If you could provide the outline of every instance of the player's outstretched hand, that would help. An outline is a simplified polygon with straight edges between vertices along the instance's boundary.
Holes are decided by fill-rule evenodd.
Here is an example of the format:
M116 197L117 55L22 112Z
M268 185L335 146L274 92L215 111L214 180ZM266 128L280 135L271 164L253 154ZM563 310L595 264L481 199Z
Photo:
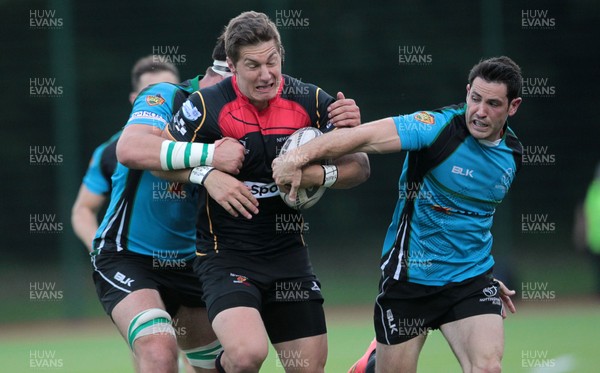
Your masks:
M298 157L296 149L294 149L288 153L275 158L272 163L273 177L281 192L289 193L289 199L293 201L296 198L302 177L302 170L292 161Z
M203 184L211 197L224 208L227 212L236 217L240 214L246 218L251 219L253 215L258 213L258 202L249 189L245 184L226 173L215 170L208 174Z
M516 294L516 291L507 289L507 287L502 281L495 279L495 280L499 285L500 296L503 303L506 307L502 307L502 316L504 320L507 316L506 309L507 307L512 314L516 313L516 308L513 303L510 297Z
M221 171L232 174L238 174L241 168L244 159L245 151L244 146L238 141L232 138L226 138L228 137L215 141L215 148L212 162L212 166Z
M328 107L328 111L329 121L337 127L353 127L359 125L361 122L360 110L353 99L346 99L342 92L337 92L337 100Z

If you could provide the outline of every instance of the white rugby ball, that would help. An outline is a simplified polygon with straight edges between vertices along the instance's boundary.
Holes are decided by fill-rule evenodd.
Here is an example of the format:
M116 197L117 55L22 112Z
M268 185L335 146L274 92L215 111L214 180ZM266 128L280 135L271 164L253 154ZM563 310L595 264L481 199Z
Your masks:
M297 210L307 209L313 206L318 202L325 192L327 188L320 186L316 186L309 188L300 188L297 192L297 196L295 201L289 199L288 194L280 191L280 194L283 200L288 206ZM293 134L291 134L283 145L279 155L282 155L293 149L305 144L315 138L322 135L322 133L319 129L312 127L305 127L295 131Z

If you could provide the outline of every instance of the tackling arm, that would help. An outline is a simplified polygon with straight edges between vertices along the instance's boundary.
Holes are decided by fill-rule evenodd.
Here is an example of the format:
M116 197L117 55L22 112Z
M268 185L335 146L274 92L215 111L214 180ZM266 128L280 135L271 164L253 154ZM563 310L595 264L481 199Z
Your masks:
M401 150L401 144L393 118L386 118L356 127L347 129L339 129L318 137L304 145L289 152L275 159L273 163L273 177L280 188L290 187L290 198L296 198L296 192L300 185L302 172L302 168L306 165L320 159L337 158L347 154L359 152L374 153L384 153L397 152Z

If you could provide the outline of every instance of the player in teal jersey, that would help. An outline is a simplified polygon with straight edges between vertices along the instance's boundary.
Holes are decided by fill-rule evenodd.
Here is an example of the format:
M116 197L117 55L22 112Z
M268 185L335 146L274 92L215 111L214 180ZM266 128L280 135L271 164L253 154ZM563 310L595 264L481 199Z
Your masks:
M116 142L122 131L119 131L108 140L95 149L93 155L72 209L72 224L75 232L91 253L92 249L92 242L98 227L97 214L105 203L112 190L111 177L115 170L117 162L116 155ZM131 72L132 90L129 96L129 100L132 105L141 90L150 85L162 82L179 83L179 73L177 67L170 62L161 60L159 56L147 56L138 60L134 65Z
M276 183L293 198L300 183L302 167L311 162L354 152L387 153L408 150L399 183L399 199L382 249L380 292L376 300L374 316L377 342L376 372L415 372L420 351L430 330L439 328L448 341L464 372L500 372L503 349L503 300L514 313L509 296L514 293L492 278L493 258L491 254L492 237L490 231L495 210L506 194L521 164L522 147L506 120L516 113L522 100L519 96L522 83L520 68L506 56L480 61L470 72L466 89L466 104L379 120L350 129L344 129L322 136L274 161L273 167ZM365 364L353 370L362 373Z
M95 237L92 258L96 288L101 302L134 353L138 372L177 372L177 343L197 372L214 372L214 360L220 348L206 316L200 285L190 263L195 251L195 219L189 217L195 214L198 194L195 186L169 182L155 177L148 171L129 169L119 162L112 178L111 202ZM135 101L132 113L124 131L131 127L141 131L161 131L191 92L218 82L230 74L221 69L225 57L221 38L213 51L214 65L208 69L204 78L197 77L180 84L159 83L143 90ZM235 141L222 140L220 149L215 149L212 154L212 165L227 172L235 172L243 157L243 147ZM229 153L222 157L221 152Z

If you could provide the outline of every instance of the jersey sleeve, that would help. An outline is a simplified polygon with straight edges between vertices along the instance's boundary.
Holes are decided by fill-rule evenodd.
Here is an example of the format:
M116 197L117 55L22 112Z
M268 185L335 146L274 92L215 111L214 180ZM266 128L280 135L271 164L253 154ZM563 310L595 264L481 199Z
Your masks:
M111 181L110 179L107 180L104 176L101 168L102 158L102 154L105 148L104 144L95 150L90 161L88 168L85 175L83 179L83 183L88 189L91 192L98 195L105 195L110 191Z
M173 102L178 90L175 86L169 83L158 83L147 88L140 93L134 102L132 111L129 120L127 121L126 126L133 124L140 124L153 126L163 130L171 120L173 116L172 112Z
M202 91L197 91L190 95L187 100L183 103L170 122L167 128L168 133L177 141L212 143L217 139L222 137L218 128L217 112L207 110L207 102L213 102L212 96L204 98Z
M443 129L458 112L444 110L438 111L421 111L406 115L400 115L393 118L397 132L401 141L402 150L417 150L429 147L434 141Z
M327 109L335 100L333 97L319 87L316 87L316 110L315 110L317 118L316 122L318 126L315 126L324 133L328 132L336 128L329 120Z

